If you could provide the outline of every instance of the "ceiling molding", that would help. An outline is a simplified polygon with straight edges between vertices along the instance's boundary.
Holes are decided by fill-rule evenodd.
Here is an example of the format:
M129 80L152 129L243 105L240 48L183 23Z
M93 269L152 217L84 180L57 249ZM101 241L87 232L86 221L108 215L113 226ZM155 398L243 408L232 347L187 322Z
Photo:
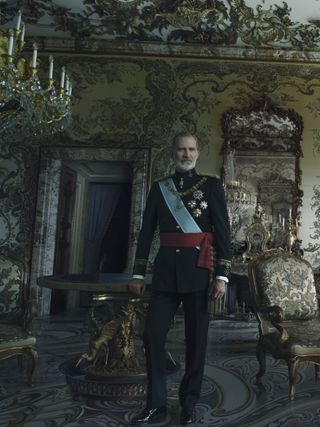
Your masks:
M0 16L2 24L13 24L18 7L22 9L23 19L28 25L27 32L33 36L58 37L82 39L86 38L136 42L154 42L168 44L194 44L200 46L233 46L262 48L269 47L277 50L283 47L295 50L320 50L320 28L319 5L318 0L308 0L308 2L295 2L290 9L287 2L267 0L91 0L70 0L66 2L51 0L2 0Z
M308 50L280 49L269 48L231 47L207 46L172 44L167 44L151 42L141 42L115 41L84 39L66 38L46 38L40 37L35 39L29 39L26 46L25 51L31 51L31 41L36 40L38 46L42 54L55 52L57 53L66 54L103 56L116 55L166 57L216 59L236 60L261 61L303 63L320 63L320 51L316 50Z

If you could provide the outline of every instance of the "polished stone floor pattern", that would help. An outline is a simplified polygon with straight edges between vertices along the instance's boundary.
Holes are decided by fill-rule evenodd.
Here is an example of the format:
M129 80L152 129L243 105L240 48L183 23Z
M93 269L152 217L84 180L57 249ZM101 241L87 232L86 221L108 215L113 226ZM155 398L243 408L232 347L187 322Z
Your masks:
M285 427L320 426L320 383L314 381L314 367L310 364L304 364L299 370L295 402L288 402L288 377L286 364L268 357L267 364L267 373L263 379L264 389L255 385L255 376L258 366L255 355L255 347L257 335L257 325L255 321L213 320L210 325L207 360L201 398L196 408L196 420L193 426L200 427L212 426L247 427ZM38 337L39 361L34 376L34 384L32 388L25 383L25 375L18 370L16 359L0 360L0 426L53 427L61 426L112 427L120 427L130 425L131 418L144 407L143 397L133 398L120 397L111 400L84 396L79 399L74 399L59 366L68 359L79 355L87 349L88 335L82 321L78 317L53 316L47 319L37 319L34 326ZM153 426L179 426L179 407L177 397L178 384L183 371L184 353L183 319L178 316L168 338L168 347L175 359L181 363L181 370L172 375L168 385L169 389L168 412L165 422Z

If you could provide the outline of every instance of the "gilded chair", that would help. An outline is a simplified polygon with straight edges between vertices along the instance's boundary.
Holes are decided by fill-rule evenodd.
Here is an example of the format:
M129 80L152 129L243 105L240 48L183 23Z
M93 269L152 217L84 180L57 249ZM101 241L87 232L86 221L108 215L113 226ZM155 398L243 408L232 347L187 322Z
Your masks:
M20 366L23 359L27 359L27 375L30 384L37 359L36 338L31 331L31 324L34 311L28 299L28 269L26 263L22 260L8 253L0 252L0 359L5 359L10 357L17 356Z
M266 372L266 353L270 353L274 358L285 360L288 366L289 384L289 399L294 400L297 370L300 364L307 361L315 363L315 370L316 378L319 378L320 351L320 326L318 304L312 267L307 261L281 249L272 249L252 259L248 265L249 284L253 308L259 323L259 339L257 345L257 357L259 364L259 370L256 377L257 383L261 385L261 378Z

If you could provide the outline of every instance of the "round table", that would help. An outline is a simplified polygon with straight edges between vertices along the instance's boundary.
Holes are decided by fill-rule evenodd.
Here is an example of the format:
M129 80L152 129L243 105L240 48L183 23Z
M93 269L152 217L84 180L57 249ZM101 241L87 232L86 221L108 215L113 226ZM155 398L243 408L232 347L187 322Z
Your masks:
M68 274L62 275L45 276L38 278L38 285L45 288L92 292L92 301L89 306L86 323L90 334L88 350L79 357L63 362L61 368L74 395L85 394L105 397L128 396L138 396L146 393L146 371L144 357L136 354L135 340L137 325L139 326L139 334L142 335L145 316L145 304L149 298L149 285L151 281L151 275L146 276L147 291L141 296L136 296L129 291L128 286L131 276L124 274L102 274L98 275L86 274ZM168 373L174 373L179 367L168 351L167 356L167 367Z

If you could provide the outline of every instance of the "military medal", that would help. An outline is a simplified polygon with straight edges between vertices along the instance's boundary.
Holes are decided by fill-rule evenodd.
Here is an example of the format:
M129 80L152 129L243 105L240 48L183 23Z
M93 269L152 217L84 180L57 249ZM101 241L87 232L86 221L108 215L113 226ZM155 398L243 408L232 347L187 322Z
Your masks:
M164 184L168 190L178 198L175 208L176 210L180 210L183 206L183 202L182 202L181 198L186 196L192 193L192 199L187 203L191 211L193 216L197 218L201 216L203 210L207 209L208 205L206 201L202 200L205 194L198 188L208 179L205 177L203 177L193 186L187 190L182 192L176 191L167 180ZM179 187L183 186L184 182L182 177L179 183Z
M201 201L200 206L201 209L206 209L208 206L207 202L205 201Z
M206 201L202 200L204 195L202 191L198 189L192 194L192 198L188 203L188 205L192 212L193 216L197 218L201 216L203 210L207 209L208 205Z
M196 190L193 194L193 198L196 200L202 200L203 198L203 192L200 190Z

